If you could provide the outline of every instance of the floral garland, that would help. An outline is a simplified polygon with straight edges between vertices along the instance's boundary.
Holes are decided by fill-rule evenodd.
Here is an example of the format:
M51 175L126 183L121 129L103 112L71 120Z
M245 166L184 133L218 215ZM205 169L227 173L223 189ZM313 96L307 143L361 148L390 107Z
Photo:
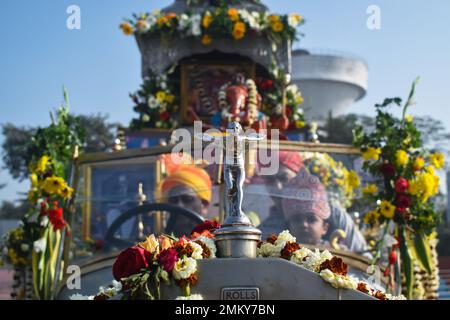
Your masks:
M180 98L178 93L180 89L179 81L173 75L177 65L173 65L167 72L159 75L152 74L144 80L140 90L130 95L132 100L135 105L132 109L140 115L131 121L131 128L136 129L148 128L173 129L179 127L179 122L175 115L179 113ZM283 96L281 89L276 85L276 81L268 79L258 79L255 81L248 79L246 84L249 89L249 110L251 117L257 118L257 93L261 93L263 104L261 111L271 119L272 124L275 128L276 119L281 115ZM299 129L306 126L306 122L301 105L304 101L302 96L296 85L289 85L286 89L286 114L289 125L288 129ZM226 97L225 90L228 84L225 84L220 90L218 94L219 105L222 110L226 110Z
M278 42L285 39L295 40L297 37L297 32L296 28L304 22L300 14L280 15L254 11L250 12L245 9L237 9L224 4L217 7L213 12L207 11L200 13L196 13L186 12L179 15L172 12L165 13L157 10L152 13L146 13L137 15L133 15L133 19L127 19L120 26L125 35L142 34L158 34L164 38L168 38L178 35L183 38L192 37L199 39L203 45L207 46L213 42L215 38L231 38L237 41L241 40L250 35L265 35L271 39Z
M258 94L257 87L255 83L252 79L247 79L245 83L248 90L247 108L249 125L251 125L257 120L258 116ZM218 102L219 106L222 111L221 115L222 119L226 121L230 121L233 116L228 110L228 104L226 96L226 91L229 86L229 83L223 85L220 89L218 93Z
M360 148L364 159L363 168L375 177L379 178L380 184L368 184L363 188L364 198L371 209L364 217L364 222L371 228L377 229L383 227L382 237L377 242L374 263L380 258L384 239L389 233L396 238L398 243L391 245L389 256L389 265L386 269L387 276L393 274L397 258L397 251L400 250L402 272L407 284L407 297L412 298L413 278L413 263L414 257L419 261L422 268L430 274L434 268L430 252L429 237L433 232L439 222L439 213L436 212L430 199L438 193L440 181L435 171L444 167L444 156L440 153L431 153L423 147L419 132L411 116L407 114L408 107L413 104L413 98L417 81L413 85L407 101L403 108L403 117L399 119L384 111L387 107L393 104L401 106L401 98L386 99L382 105L376 105L377 114L375 131L366 134L361 126L355 129L354 145Z
M69 298L73 300L106 300L122 294L122 299L160 299L160 282L170 284L172 280L183 290L184 295L177 298L177 300L203 300L202 296L198 294L191 295L191 287L198 282L197 269L197 260L215 258L216 249L213 232L221 226L215 222L207 221L194 229L190 239L184 236L179 239L167 236L161 236L157 238L153 235L149 236L146 241L124 251L119 255L113 266L113 274L116 280L107 288L100 287L99 292L94 296L83 296L77 293ZM347 275L348 267L341 259L332 255L329 251L311 250L298 244L295 238L286 230L277 235L272 235L264 242L259 242L257 253L259 258L269 257L285 259L321 275L322 279L337 288L358 290L381 300L389 300L404 299L403 296L396 297L374 289L367 283Z

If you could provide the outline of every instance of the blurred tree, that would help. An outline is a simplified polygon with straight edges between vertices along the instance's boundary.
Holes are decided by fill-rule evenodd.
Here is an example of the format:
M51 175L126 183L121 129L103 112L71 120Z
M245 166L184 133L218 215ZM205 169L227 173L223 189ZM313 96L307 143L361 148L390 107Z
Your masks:
M321 142L352 144L353 136L352 131L356 124L360 124L369 131L374 128L374 118L369 116L354 114L349 114L334 118L330 117L320 131L323 134L319 137ZM448 142L450 139L450 133L441 120L435 119L428 116L421 117L417 116L413 118L415 123L421 133L421 137L424 144L428 149L443 152L450 158L450 146Z
M0 220L5 219L19 220L23 218L24 214L29 211L28 202L24 200L21 200L20 202L16 204L16 203L9 201L3 201L0 207Z
M8 170L13 178L22 181L28 178L28 166L33 154L33 147L30 143L38 128L20 126L16 126L10 123L8 123L2 126L2 132L4 136L4 142L2 143L4 168ZM97 152L106 151L110 149L113 143L115 136L115 130L118 124L107 122L108 115L96 114L98 115L82 115L78 116L78 120L81 126L85 129L86 135L86 139L83 147L85 152Z

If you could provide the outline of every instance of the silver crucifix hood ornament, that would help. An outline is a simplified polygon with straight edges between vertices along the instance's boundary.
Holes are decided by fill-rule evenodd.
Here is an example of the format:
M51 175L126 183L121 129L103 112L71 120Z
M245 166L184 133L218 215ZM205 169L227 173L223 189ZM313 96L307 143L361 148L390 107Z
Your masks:
M224 179L226 187L225 211L226 211L225 219L221 229L216 230L215 234L219 257L233 257L237 258L246 257L256 257L256 247L261 238L261 232L253 226L250 220L242 210L243 189L245 178L245 162L244 157L246 141L258 141L264 139L265 135L255 133L245 134L241 125L237 122L231 122L226 132L221 135L212 135L205 133L201 135L201 139L205 141L216 141L221 142L224 147Z

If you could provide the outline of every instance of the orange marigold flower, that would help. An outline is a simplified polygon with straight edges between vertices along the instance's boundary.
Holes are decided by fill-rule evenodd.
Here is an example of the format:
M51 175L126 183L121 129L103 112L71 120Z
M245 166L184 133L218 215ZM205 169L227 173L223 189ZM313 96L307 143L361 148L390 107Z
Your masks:
M228 14L229 16L231 21L235 22L239 20L239 13L237 9L235 8L231 8L228 10Z
M232 36L233 34L234 39L238 40L242 39L245 35L246 29L246 25L242 22L236 22L234 26Z
M120 26L120 27L125 35L132 35L134 32L134 28L128 23L122 23Z
M206 34L202 37L201 41L203 45L207 45L211 44L212 40L212 39L209 35Z
M272 22L271 27L273 31L278 33L283 31L284 29L284 24L280 21L274 23L273 24Z
M320 271L328 269L334 273L334 274L346 276L348 272L348 268L347 264L345 264L341 258L337 257L333 257L331 260L327 260L323 262L320 266Z
M272 234L267 238L267 242L273 244L276 242L277 238L278 237L274 234Z
M213 20L213 17L209 14L205 14L202 21L202 26L206 29L208 29L210 26Z
M280 254L282 259L290 260L291 257L293 253L301 248L299 244L294 242L288 242L282 250Z

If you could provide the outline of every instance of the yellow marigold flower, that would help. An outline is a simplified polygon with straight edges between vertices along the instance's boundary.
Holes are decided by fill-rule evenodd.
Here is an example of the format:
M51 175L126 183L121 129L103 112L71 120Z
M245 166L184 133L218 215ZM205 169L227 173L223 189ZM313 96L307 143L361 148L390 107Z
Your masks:
M431 165L432 165L437 169L441 169L445 164L445 158L443 154L441 153L434 153L436 154L431 154L429 158Z
M414 160L413 164L413 168L415 171L419 171L420 170L424 167L425 163L425 162L424 158L420 157L418 157Z
M280 20L280 16L276 15L269 15L268 20L271 24L273 24L277 22L280 22L281 18Z
M304 102L304 98L299 94L300 95L296 95L295 99L295 103L299 105L303 104Z
M230 8L228 11L228 16L229 16L231 21L235 22L239 20L239 13L237 9L235 8Z
M157 24L160 28L161 27L166 24L167 24L168 20L169 19L165 16L163 16L157 19Z
M70 199L74 190L66 185L67 186L62 187L58 194L64 199Z
M156 95L156 99L161 103L165 101L166 97L166 93L163 91L158 91Z
M295 120L295 124L296 128L303 128L305 126L305 122L300 120L297 120L296 122Z
M360 179L356 171L353 170L349 172L349 174L348 178L350 186L354 188L359 188L361 184Z
M284 29L284 24L280 21L274 23L273 24L272 22L271 27L273 31L278 33L283 31Z
M132 24L130 24L126 22L127 23L122 23L120 26L120 27L125 35L132 35L134 32L134 28L130 25Z
M42 185L43 190L48 194L51 195L56 194L60 194L63 188L67 186L63 178L53 176L45 179Z
M366 185L362 190L363 193L367 195L372 195L377 193L378 192L378 188L377 185L373 184L366 184Z
M364 151L362 155L365 161L373 160L377 161L379 158L382 152L380 148L376 148L370 147L365 151Z
M33 187L37 187L38 185L38 178L37 174L33 173L31 173L29 179L30 177L31 186Z
M405 116L405 120L408 124L409 123L413 122L414 118L412 115L407 115Z
M400 167L404 166L408 163L409 159L409 157L406 151L402 150L398 150L396 153L396 164Z
M365 224L371 224L377 221L380 217L380 212L379 214L378 210L374 210L369 212L363 218Z
M238 40L242 39L245 35L246 30L246 26L245 24L241 22L238 22L234 24L233 31L232 36L233 34L234 39Z
M166 97L166 101L169 103L173 103L175 98L175 96L170 94L167 94Z
M211 44L212 40L212 38L208 35L204 34L201 40L201 41L203 45L207 45Z
M45 155L38 160L38 161L36 165L36 172L41 174L45 172L48 164L49 164L51 158Z
M210 26L213 20L213 18L209 12L208 12L203 16L202 25L205 29L208 29Z
M396 208L393 204L392 205L389 201L383 200L381 203L380 207L380 211L381 215L388 219L392 219L394 215Z

